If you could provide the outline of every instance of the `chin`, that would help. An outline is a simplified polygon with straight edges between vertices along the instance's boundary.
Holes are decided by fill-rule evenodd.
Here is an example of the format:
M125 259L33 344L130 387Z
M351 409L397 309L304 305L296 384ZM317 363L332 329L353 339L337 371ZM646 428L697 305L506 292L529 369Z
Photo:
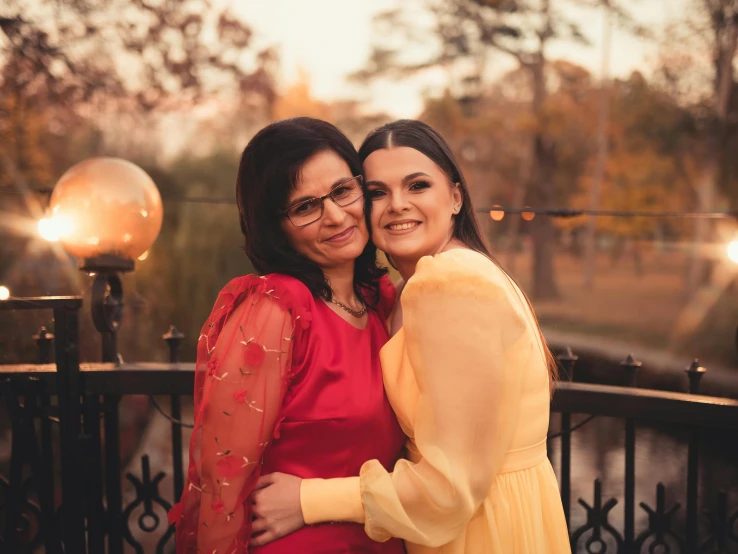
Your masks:
M345 264L356 260L360 256L364 249L366 243L365 244L347 245L338 252L334 252L332 256L327 257L327 261L332 265L336 266Z
M408 241L404 243L397 241L391 241L386 244L386 248L381 248L385 253L394 259L418 259L427 254L429 250L421 245Z

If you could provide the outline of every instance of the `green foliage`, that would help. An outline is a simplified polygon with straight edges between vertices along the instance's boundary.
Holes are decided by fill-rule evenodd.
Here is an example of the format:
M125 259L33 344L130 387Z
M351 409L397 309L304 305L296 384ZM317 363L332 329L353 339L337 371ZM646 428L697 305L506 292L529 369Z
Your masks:
M195 346L201 327L211 310L220 289L233 278L253 271L243 251L243 236L240 230L237 207L232 204L203 204L179 201L184 197L222 198L235 199L235 181L239 158L235 152L217 151L209 155L198 158L183 156L166 168L156 167L144 167L157 184L164 198L164 219L161 233L146 259L138 262L128 294L143 303L138 320L125 323L131 331L143 323L151 327L145 335L153 338L148 351L141 347L141 337L127 349L141 359L151 359L156 352L164 352L159 337L172 323L186 335L183 352L185 359L193 359Z

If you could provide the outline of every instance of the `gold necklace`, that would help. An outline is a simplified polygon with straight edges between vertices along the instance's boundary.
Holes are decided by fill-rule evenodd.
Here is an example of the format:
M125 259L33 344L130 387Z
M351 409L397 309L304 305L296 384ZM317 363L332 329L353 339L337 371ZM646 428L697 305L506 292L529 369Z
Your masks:
M367 311L367 306L361 301L362 307L360 310L354 310L338 300L334 296L330 299L332 303L338 306L356 318L361 318Z

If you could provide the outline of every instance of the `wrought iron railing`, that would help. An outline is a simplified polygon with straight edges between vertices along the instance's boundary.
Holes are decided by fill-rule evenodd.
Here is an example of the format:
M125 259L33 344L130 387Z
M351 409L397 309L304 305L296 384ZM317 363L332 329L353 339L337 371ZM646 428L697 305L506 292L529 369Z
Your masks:
M10 460L0 480L0 552L95 553L146 552L140 539L141 533L155 537L149 549L158 553L174 552L173 530L166 519L166 512L181 493L184 480L183 431L192 415L183 414L181 399L192 395L194 364L178 362L178 348L183 336L173 328L163 337L170 349L170 364L80 364L78 358L78 313L82 301L77 298L43 298L0 302L0 309L46 309L54 311L55 337L43 330L37 334L38 364L0 366L0 400L10 420ZM627 386L619 387L571 382L577 358L568 350L558 357L564 370L553 399L554 422L560 424L549 436L549 454L556 457L566 519L570 523L573 509L583 509L586 522L570 532L574 552L667 553L738 552L738 510L730 504L729 488L738 488L738 483L724 482L715 499L700 499L699 478L701 429L723 429L729 440L738 440L738 401L699 395L699 381L705 370L695 363L688 368L689 394L640 389L635 384L640 364L630 355L622 364ZM625 430L625 476L622 496L623 526L618 530L610 518L621 499L603 497L600 479L594 481L593 498L578 499L579 508L572 505L572 458L572 435L595 418L619 418ZM656 504L636 503L636 426L650 422L673 424L689 430L685 489L686 512L682 518L679 504L666 505L666 485L655 482ZM171 422L172 469L153 468L146 453L140 458L140 473L129 471L124 476L121 464L119 406L122 397L129 395L148 395L154 404ZM123 478L134 488L130 499L123 501ZM160 490L167 471L172 474L172 490ZM635 515L639 506L647 516L647 523L639 525ZM589 414L573 426L572 414ZM702 505L714 506L707 515L699 511ZM49 363L54 342L55 363Z

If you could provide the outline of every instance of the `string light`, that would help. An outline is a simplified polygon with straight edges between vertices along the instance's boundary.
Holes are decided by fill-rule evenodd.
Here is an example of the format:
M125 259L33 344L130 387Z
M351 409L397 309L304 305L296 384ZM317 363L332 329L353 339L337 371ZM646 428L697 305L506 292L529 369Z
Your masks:
M556 218L570 218L586 216L611 217L643 217L666 218L709 219L738 218L738 210L705 212L691 211L667 211L645 210L585 210L566 208L556 208L538 209L529 207L519 208L513 208L502 206L496 207L492 209L503 211L507 214L519 214L529 216L544 215ZM476 211L486 213L490 209L484 208Z
M592 210L565 208L533 208L529 207L517 208L495 205L490 208L477 209L477 212L491 215L492 211L502 211L505 215L512 214L521 214L544 215L556 218L571 218L585 216L614 217L645 217L668 218L707 219L738 218L738 210L716 211L705 212L695 211L666 211L644 210ZM236 205L236 198L200 197L193 197L170 195L164 195L161 200L171 202L182 202L198 204L215 204ZM50 195L52 189L35 189L25 192L8 187L0 187L0 194L21 195L31 193Z
M0 286L0 301L4 301L9 299L10 297L10 290L5 286Z
M524 211L521 212L521 216L523 220L528 221L532 221L535 217L536 213L532 211L531 210L529 206L526 206Z
M500 221L504 218L505 214L505 211L501 209L501 205L494 205L490 211L489 214L492 220L496 221Z

